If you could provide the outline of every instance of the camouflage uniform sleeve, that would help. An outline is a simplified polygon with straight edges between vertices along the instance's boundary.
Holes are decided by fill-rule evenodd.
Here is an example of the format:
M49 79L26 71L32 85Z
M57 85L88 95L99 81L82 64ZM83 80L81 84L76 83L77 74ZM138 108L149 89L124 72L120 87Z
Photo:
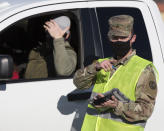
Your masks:
M119 101L118 105L115 110L114 113L117 115L121 116L127 120L128 121L133 122L141 120L147 120L151 115L153 111L155 103L156 96L157 94L157 90L156 77L154 73L153 69L151 66L147 66L143 72L142 73L137 83L136 88L136 100L135 102L123 103Z
M96 72L95 66L96 62L94 62L94 63L82 69L77 70L74 76L73 81L77 88L82 89L86 89L91 87L91 85L95 83L96 79L96 75L97 71Z
M77 57L76 53L70 45L69 43L64 40L64 38L61 38L54 40L54 52L53 50L54 58L54 63L57 74L63 76L68 76L70 75L75 71L77 63Z

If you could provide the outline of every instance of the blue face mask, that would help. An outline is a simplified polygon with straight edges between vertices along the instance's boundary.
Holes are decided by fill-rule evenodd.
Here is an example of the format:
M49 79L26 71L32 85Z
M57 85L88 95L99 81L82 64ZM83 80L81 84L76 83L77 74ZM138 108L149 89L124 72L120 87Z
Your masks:
M114 55L115 60L116 59L120 59L124 57L129 51L132 47L130 46L130 42L132 38L131 36L130 40L129 40L126 42L119 41L115 42L112 42L110 41Z

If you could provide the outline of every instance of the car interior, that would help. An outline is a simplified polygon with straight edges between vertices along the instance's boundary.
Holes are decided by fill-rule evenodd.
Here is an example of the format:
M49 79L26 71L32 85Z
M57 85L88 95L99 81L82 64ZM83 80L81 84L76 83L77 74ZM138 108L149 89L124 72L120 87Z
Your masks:
M69 42L77 54L78 57L79 55L79 45L78 47L79 41L79 36L78 29L79 27L76 15L71 11L63 11L61 12L53 12L41 14L29 17L19 21L13 24L9 27L1 32L0 35L0 54L4 54L11 55L13 59L14 63L14 64L17 68L17 70L19 73L19 79L24 79L25 71L27 66L29 54L31 50L35 48L39 49L44 56L46 56L45 59L48 69L48 78L52 78L57 77L55 71L55 69L53 65L53 40L52 38L44 28L43 26L45 22L55 18L63 15L68 16L71 20L71 26L70 30L71 34L70 35ZM80 65L78 63L77 67L78 69ZM42 43L42 45L39 44Z

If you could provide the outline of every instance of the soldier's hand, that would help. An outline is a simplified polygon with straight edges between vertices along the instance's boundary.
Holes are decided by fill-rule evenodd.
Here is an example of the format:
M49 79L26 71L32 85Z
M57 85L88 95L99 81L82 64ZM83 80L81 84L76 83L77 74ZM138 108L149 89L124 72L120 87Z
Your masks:
M118 104L118 100L114 97L116 96L112 96L112 100L108 100L108 101L103 103L103 105L102 103L103 107L116 108Z
M112 108L116 108L118 104L118 100L114 97L116 96L112 96L112 99L105 102L100 105L97 105L94 107L99 108L107 107ZM101 97L99 98L104 97L102 94L98 94L99 96L97 97Z
M48 21L47 21L44 26L44 27L54 39L62 38L65 33L69 30L69 27L65 28L63 31L56 22L52 20Z
M99 93L93 98L96 100L100 98L104 97L104 95L100 93Z
M112 65L110 60L105 60L100 63L96 63L96 70L104 69L106 72L112 70Z

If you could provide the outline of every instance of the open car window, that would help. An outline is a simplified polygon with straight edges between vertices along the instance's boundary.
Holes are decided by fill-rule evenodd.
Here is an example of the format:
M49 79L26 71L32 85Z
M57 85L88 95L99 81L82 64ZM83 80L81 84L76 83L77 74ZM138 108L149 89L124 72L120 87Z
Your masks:
M5 29L0 33L0 54L6 54L12 56L12 57L14 61L14 67L13 78L10 80L27 80L26 76L25 76L30 59L33 61L35 60L38 54L35 53L30 56L31 51L35 49L38 51L39 49L39 58L43 53L44 62L39 60L34 62L38 63L42 66L44 65L47 70L48 75L47 76L42 78L39 76L34 78L28 79L28 81L32 80L55 79L71 78L76 69L81 67L80 66L79 61L80 61L79 54L80 50L80 46L79 33L80 32L79 27L78 15L79 10L63 10L61 11L51 12L40 14L23 19L16 22ZM44 26L45 22L60 16L66 16L70 18L71 22L70 32L69 43L77 55L77 63L76 68L71 75L63 76L57 75L54 65L53 50L53 40L50 36L46 35L49 33L44 29L43 24ZM44 70L40 70L39 72L44 74Z
M133 48L136 49L137 53L137 55L148 60L153 61L152 56L152 54L149 39L147 33L147 32L144 21L142 14L140 10L136 8L116 8L112 7L114 8L98 8L96 9L99 23L100 28L100 32L102 40L104 55L104 57L111 57L112 55L112 50L110 45L109 42L107 34L109 30L109 28L108 19L113 16L118 15L126 14L127 15L131 15L134 19L134 28L133 26L134 31L133 31L136 36L136 40L134 44L133 43Z

